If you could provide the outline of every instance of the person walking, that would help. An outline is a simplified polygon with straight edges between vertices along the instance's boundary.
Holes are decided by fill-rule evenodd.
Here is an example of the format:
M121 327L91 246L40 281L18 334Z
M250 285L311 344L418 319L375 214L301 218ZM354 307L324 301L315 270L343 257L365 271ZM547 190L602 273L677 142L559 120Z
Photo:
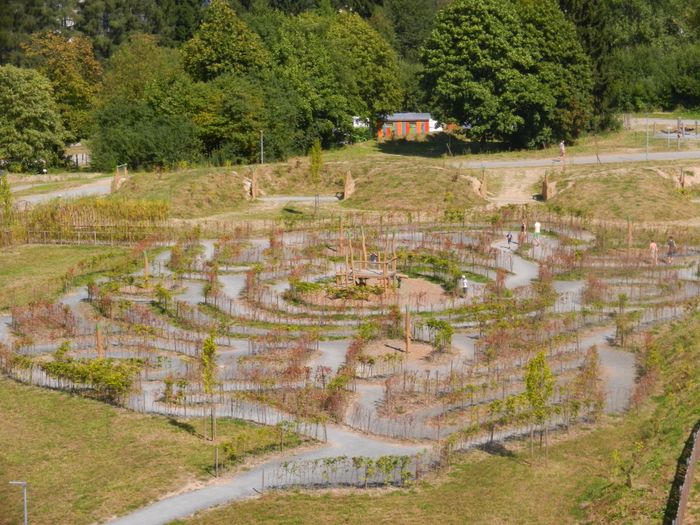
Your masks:
M675 241L672 236L669 236L667 243L667 247L668 249L667 256L669 261L669 263L672 259L676 254L677 250L677 246Z
M563 162L566 154L566 149L565 142L562 140L559 145L559 151L560 161Z
M465 275L462 275L460 280L461 288L462 286L463 296L465 296L466 298L468 291L468 280L467 280Z
M508 248L511 249L512 239L513 241L513 236L511 232L508 232L506 236L506 237L508 244Z
M653 240L652 240L649 246L650 255L651 259L651 264L655 267L658 263L658 247L657 243Z

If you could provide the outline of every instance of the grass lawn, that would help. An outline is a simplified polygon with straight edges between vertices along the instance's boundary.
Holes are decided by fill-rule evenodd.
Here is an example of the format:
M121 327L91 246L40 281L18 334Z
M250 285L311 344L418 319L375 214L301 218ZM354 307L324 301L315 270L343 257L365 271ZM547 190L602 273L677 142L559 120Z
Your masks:
M8 481L18 479L29 481L29 522L36 525L70 524L77 525L93 523L137 508L163 495L196 481L209 479L213 456L212 444L194 434L192 427L201 428L201 420L190 423L160 417L140 415L85 398L23 385L0 377L0 525L20 524L22 512L21 490L8 485ZM241 422L220 420L218 424L219 441L244 440L261 450L278 442L276 429Z
M62 278L69 268L75 267L82 261L89 260L96 256L105 258L89 271L96 272L107 270L126 259L129 250L122 248L86 246L52 246L24 245L9 248L0 252L0 311L6 310L15 305L23 305L36 300L50 300L56 298L62 290ZM77 276L82 272L77 271Z
M281 492L215 509L176 523L191 525L257 524L318 525L366 523L387 524L462 524L466 523L495 524L531 523L552 524L575 523L654 524L662 522L677 463L687 438L700 415L700 313L660 330L654 342L655 355L661 362L661 374L653 395L640 408L625 415L607 419L595 429L585 431L577 430L571 436L559 435L546 460L539 453L533 460L526 447L512 447L508 454L490 455L476 451L461 456L450 470L407 490L360 492L335 491L319 493ZM628 488L621 467L630 468L632 485Z
M552 179L557 181L557 195L547 203L550 207L598 219L630 219L634 221L659 221L689 219L700 215L700 206L692 201L690 197L681 193L670 180L660 175L661 172L674 174L679 168L662 168L622 167L617 169L613 168L592 168L574 170L564 175L557 175Z

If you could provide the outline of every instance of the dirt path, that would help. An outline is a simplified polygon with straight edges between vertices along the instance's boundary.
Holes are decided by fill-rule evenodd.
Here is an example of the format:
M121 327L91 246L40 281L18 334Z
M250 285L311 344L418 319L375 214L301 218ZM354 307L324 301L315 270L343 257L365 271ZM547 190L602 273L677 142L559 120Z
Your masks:
M526 204L533 201L533 188L540 180L542 176L542 169L528 169L516 174L512 174L505 178L500 191L492 196L488 197L488 201L497 207L506 206L512 204Z

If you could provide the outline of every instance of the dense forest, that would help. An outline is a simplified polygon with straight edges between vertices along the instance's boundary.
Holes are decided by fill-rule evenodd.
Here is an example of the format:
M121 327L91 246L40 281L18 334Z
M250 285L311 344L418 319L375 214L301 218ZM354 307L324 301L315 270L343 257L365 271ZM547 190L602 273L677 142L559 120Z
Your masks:
M266 159L273 160L306 153L317 140L326 147L370 137L370 131L352 129L352 117L366 118L372 125L393 111L429 111L440 120L460 125L471 140L496 140L515 147L540 147L559 140L574 140L582 132L614 126L616 112L700 107L700 0L307 0L0 0L0 159L15 169L31 169L36 161L59 162L64 144L88 139L96 168L109 169L124 161L135 167L169 166L205 160L216 164L258 161L260 133L264 134Z

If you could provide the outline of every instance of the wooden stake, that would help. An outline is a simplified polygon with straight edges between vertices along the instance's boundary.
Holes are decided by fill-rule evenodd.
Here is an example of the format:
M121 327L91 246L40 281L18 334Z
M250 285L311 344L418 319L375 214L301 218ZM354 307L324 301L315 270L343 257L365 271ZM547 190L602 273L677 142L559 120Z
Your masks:
M363 270L367 268L367 261L368 259L366 247L366 241L365 237L364 228L365 227L361 226L362 246L362 258L361 269L364 269Z
M405 336L406 354L408 355L410 348L410 318L409 309L407 305L405 308Z

